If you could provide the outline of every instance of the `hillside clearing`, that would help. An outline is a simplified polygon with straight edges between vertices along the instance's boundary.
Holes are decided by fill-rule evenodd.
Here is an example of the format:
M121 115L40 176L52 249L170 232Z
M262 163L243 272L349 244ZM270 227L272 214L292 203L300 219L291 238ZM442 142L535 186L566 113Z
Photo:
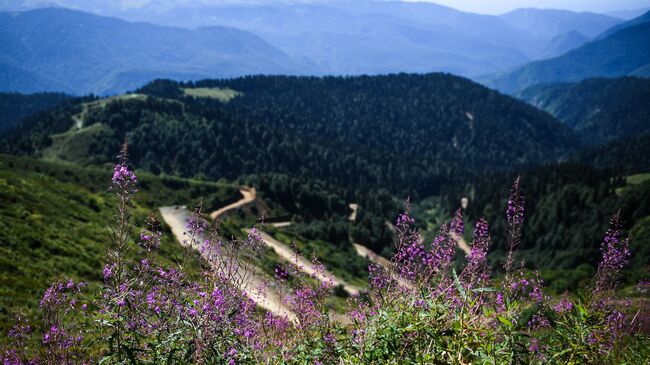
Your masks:
M184 95L189 96L200 98L208 98L215 99L221 102L226 103L236 97L244 94L229 88L221 88L215 87L213 88L183 88Z

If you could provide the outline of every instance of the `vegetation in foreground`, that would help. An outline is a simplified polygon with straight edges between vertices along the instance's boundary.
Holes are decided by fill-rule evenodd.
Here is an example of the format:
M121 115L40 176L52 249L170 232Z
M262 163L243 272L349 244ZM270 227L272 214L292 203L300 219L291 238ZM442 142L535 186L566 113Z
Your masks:
M134 199L138 178L127 166L125 153L115 167L111 190L118 202L102 276L104 284L99 295L87 295L86 284L69 280L54 282L40 300L42 323L29 323L19 318L9 333L1 355L4 364L50 363L159 364L312 363L317 364L434 363L621 363L644 364L650 359L648 335L642 331L648 309L613 297L621 270L630 256L628 240L621 235L619 216L614 216L602 242L602 255L593 284L581 295L553 300L544 294L541 277L521 271L517 254L524 214L524 199L517 179L508 200L506 234L509 245L502 280L494 281L485 256L491 242L487 221L477 221L467 265L458 272L452 263L457 243L465 230L460 211L440 231L429 248L424 245L408 211L398 217L396 253L388 267L370 265L369 293L349 299L348 325L330 319L324 303L333 288L327 282L314 286L306 279L297 281L284 300L295 316L291 317L262 313L239 287L246 278L245 256L254 255L262 247L254 229L245 241L220 241L197 216L188 221L188 241L200 245L210 259L210 268L198 279L186 272L185 258L169 266L159 261L160 233L155 218L148 218L144 229L136 233L133 218ZM293 268L277 268L276 279L279 283L299 276ZM39 346L27 346L36 339Z
M102 183L111 177L111 168L84 168L70 164L47 162L12 156L0 155L0 252L0 332L6 332L13 323L11 314L20 308L26 318L37 319L38 298L54 280L64 275L72 279L87 282L91 291L99 288L103 280L99 269L103 266L105 252L106 224L111 219L113 210L117 205ZM238 192L234 185L189 180L171 177L160 177L140 172L139 199L133 210L134 220L141 222L160 205L174 205L197 201L202 197L207 208L222 205ZM163 244L159 254L162 260L171 263L174 258L181 256L181 248L163 226L164 233L161 238Z

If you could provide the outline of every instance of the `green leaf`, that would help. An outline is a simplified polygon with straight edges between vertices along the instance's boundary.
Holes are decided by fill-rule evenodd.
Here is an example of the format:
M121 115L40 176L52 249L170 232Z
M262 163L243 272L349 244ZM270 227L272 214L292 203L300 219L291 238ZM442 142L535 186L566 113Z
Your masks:
M476 293L487 292L495 292L499 291L495 288L487 287L482 287L484 288L480 288L472 289L472 291Z
M514 324L506 318L502 316L498 316L499 321L511 328L514 327Z
M582 318L589 316L588 315L588 313L586 309L580 304L576 304L576 308L577 308Z

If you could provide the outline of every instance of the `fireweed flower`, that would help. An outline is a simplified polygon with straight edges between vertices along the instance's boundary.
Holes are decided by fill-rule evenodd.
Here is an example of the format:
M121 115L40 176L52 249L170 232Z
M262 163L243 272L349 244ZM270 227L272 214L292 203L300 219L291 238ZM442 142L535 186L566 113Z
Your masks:
M551 325L547 318L544 315L540 314L536 314L531 317L531 318L527 324L528 327L534 330L536 330L542 328L547 328L551 327Z
M524 220L524 208L525 202L523 194L520 187L520 179L518 176L513 184L510 195L508 200L506 214L508 234L508 241L509 245L508 252L504 266L506 273L510 273L512 271L514 263L514 253L520 244L521 238L521 230Z
M495 302L497 311L502 312L506 310L506 307L504 299L503 293L499 292L497 292L495 298Z
M386 273L382 267L375 263L371 261L368 266L369 280L369 286L375 290L379 290L387 288L390 284L391 280L390 276Z
M598 267L595 290L596 296L603 295L615 289L617 281L620 275L620 271L627 262L630 255L629 246L629 240L621 237L621 228L620 215L617 213L610 221L610 226L604 236L601 246L602 257Z
M119 197L122 202L128 201L137 191L135 188L138 182L137 176L128 168L128 148L126 142L118 156L119 163L114 166L112 178L112 185L111 190Z
M275 274L275 278L280 281L283 282L287 281L289 278L289 273L282 265L278 264L275 268L274 270Z
M533 280L532 287L532 289L529 294L529 297L538 303L542 302L544 298L541 286L542 282L541 278L536 278L538 279Z
M464 285L468 288L480 287L486 285L489 279L490 271L486 261L487 252L490 244L490 239L488 235L488 222L482 217L476 224L470 254L468 257L468 262L465 268L461 274L460 278Z
M140 233L140 239L138 243L142 247L149 253L156 250L160 247L160 242L162 234L160 228L160 224L154 214L152 214L147 217L145 224L146 223L147 228L142 230Z
M533 353L537 353L539 350L538 338L530 338L529 342L529 346L528 348L529 352Z
M103 275L104 281L107 285L115 274L116 265L114 264L110 264L106 263L103 270Z
M563 314L569 312L573 309L573 304L567 299L568 295L565 291L561 299L553 308L554 311L559 314Z
M137 183L137 177L133 172L129 170L127 166L122 164L119 164L114 166L114 172L112 178L112 184L119 186L131 186Z
M506 215L508 223L514 225L519 225L523 224L524 218L524 197L521 192L520 185L520 178L518 177L513 184L511 194L508 200Z

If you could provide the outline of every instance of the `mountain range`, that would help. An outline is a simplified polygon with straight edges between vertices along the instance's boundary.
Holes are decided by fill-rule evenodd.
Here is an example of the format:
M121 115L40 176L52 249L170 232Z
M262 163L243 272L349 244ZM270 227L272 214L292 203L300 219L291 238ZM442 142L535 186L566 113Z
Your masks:
M251 33L226 27L204 27L192 30L125 21L66 9L50 8L16 13L0 13L0 76L0 80L8 80L1 87L6 91L59 91L77 95L92 93L100 94L117 93L140 86L153 78L192 79L211 77L226 77L244 74L273 73L293 73L303 69L287 55Z
M522 9L498 16L473 14L434 4L387 1L281 3L183 2L149 1L138 7L118 3L68 0L46 1L12 0L0 6L0 44L0 91L61 91L77 95L89 93L104 94L122 93L157 78L184 80L241 76L251 74L333 75L383 74L401 72L423 73L441 71L474 78L505 92L515 92L538 82L577 81L585 77L616 76L631 73L644 77L650 70L643 69L646 53L627 63L642 64L634 70L608 72L598 69L577 76L576 80L552 79L542 76L548 61L528 62L553 57L568 57L567 51L588 48L581 57L591 57L598 49L609 54L647 39L643 30L635 29L619 40L623 27L643 24L643 18L629 21L601 14L535 9ZM566 62L548 73L558 74L574 72ZM45 5L66 6L77 10L58 8L38 8ZM603 41L613 37L618 39L617 46ZM600 39L613 30L621 31Z

